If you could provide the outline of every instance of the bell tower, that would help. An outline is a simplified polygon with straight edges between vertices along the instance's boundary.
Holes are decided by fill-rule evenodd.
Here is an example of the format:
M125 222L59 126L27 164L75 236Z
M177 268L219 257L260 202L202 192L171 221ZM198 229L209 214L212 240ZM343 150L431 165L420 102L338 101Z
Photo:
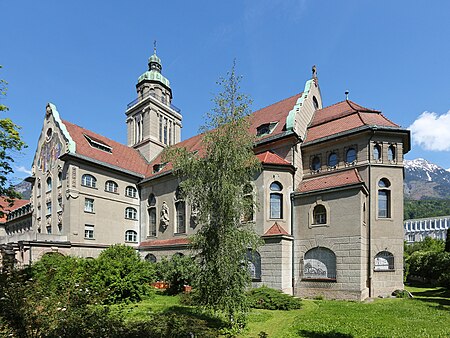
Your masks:
M161 60L156 53L156 42L155 40L154 52L148 60L148 70L143 73L138 79L136 86L137 94L137 98L128 104L126 112L127 134L127 145L140 151L143 156L149 161L153 159L166 147L174 144L180 142L181 138L182 117L180 109L172 105L172 92L169 80L162 75L162 65Z

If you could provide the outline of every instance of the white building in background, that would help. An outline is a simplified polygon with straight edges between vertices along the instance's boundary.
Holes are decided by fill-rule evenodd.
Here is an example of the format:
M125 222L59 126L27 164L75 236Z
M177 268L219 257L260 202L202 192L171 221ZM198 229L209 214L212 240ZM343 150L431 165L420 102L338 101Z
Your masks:
M425 237L430 237L436 239L441 239L445 240L447 231L450 226L450 216L439 216L441 217L436 217L416 219L405 220L404 223L405 240L409 243L421 241L425 239Z

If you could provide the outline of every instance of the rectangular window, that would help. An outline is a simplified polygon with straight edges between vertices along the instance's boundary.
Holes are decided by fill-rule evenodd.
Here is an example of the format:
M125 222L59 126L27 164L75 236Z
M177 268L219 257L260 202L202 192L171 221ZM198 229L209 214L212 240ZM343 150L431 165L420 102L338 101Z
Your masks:
M92 225L85 225L85 231L84 238L89 239L94 239L94 226Z
M58 211L62 211L62 202L63 204L62 200L62 197L58 197Z
M49 202L47 202L46 205L46 215L51 215L52 211L52 205L51 201Z
M159 141L162 142L163 138L163 119L162 115L159 115Z
M85 198L85 204L84 211L86 212L93 213L94 211L94 200L89 198Z
M166 118L164 118L164 132L163 139L164 137L163 142L164 144L168 144L168 139L167 141L168 135L168 119Z

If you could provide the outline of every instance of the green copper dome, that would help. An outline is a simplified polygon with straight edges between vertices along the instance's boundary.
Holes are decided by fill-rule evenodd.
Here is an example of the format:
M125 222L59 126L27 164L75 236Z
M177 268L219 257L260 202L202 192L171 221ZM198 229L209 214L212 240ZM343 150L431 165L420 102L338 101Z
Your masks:
M143 81L147 80L152 81L156 81L161 83L167 87L170 88L170 83L168 79L164 77L161 73L162 67L161 59L156 55L156 51L155 49L153 56L152 54L148 60L148 71L147 71L141 75L138 79L138 84Z

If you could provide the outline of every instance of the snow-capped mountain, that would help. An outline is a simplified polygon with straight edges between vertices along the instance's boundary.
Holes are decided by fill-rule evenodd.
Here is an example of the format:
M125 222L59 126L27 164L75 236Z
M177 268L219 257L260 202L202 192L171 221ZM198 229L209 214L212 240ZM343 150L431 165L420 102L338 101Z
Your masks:
M431 198L450 199L450 172L447 170L422 158L404 161L405 173L405 180L404 185L405 197L411 199L424 199Z

